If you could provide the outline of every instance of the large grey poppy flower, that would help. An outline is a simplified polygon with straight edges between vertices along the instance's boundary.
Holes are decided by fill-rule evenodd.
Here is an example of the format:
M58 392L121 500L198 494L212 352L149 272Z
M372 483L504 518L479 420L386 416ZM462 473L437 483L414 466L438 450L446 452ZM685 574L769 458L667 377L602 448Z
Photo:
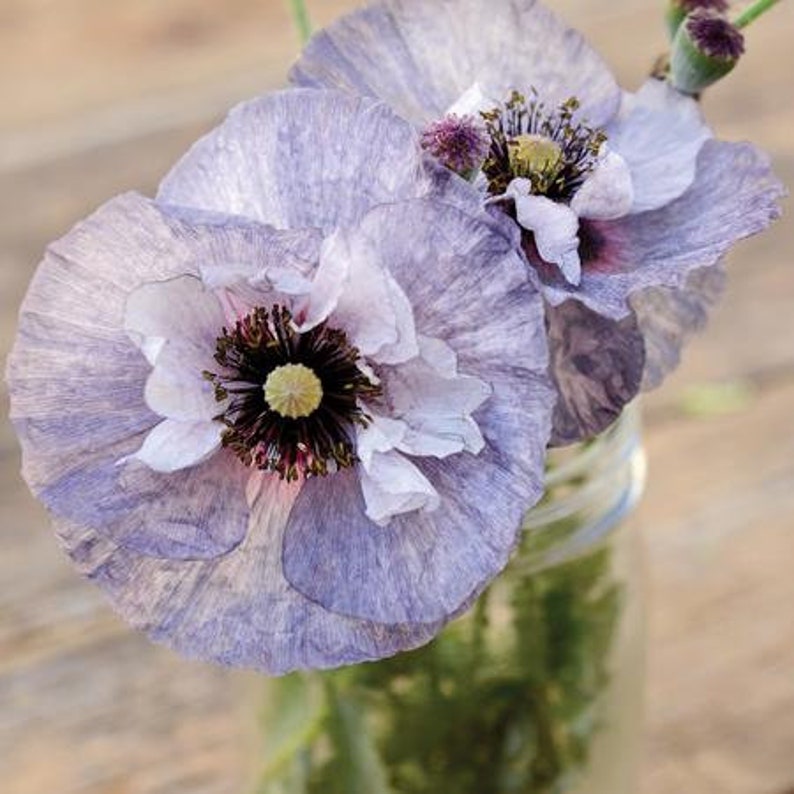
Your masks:
M521 229L524 255L543 281L556 379L561 395L555 420L554 442L563 444L601 431L643 386L656 385L677 359L684 339L702 320L703 309L711 300L713 278L702 278L698 271L715 268L733 243L766 227L778 215L777 200L783 191L764 156L749 144L717 143L703 120L696 102L652 79L635 95L623 93L601 59L577 33L537 0L380 0L317 33L291 74L296 84L342 88L382 99L423 131L426 150L467 177L484 200L512 217Z
M61 541L80 569L106 591L121 614L154 637L191 656L278 673L376 659L426 642L452 617L466 608L505 564L517 541L522 514L540 497L554 395L549 379L542 300L517 253L512 231L482 212L471 214L443 201L457 190L443 170L417 157L417 133L381 104L332 92L295 90L243 105L190 151L163 183L158 204L133 193L114 199L49 248L25 299L8 371L13 421L23 446L25 479L53 515Z

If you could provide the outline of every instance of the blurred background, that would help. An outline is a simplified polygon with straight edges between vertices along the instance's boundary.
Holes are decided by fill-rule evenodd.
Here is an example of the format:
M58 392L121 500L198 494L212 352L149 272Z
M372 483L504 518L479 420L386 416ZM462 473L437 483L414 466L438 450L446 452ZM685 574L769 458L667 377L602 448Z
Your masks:
M794 790L794 264L794 227L789 214L770 233L742 245L730 256L731 286L708 331L689 348L683 368L664 388L644 401L650 478L641 513L647 543L651 604L646 753L641 794L792 794ZM283 4L271 0L0 0L0 354L4 359L12 342L18 305L44 246L113 194L133 189L151 194L166 169L194 139L240 99L280 86L299 45ZM111 614L97 591L77 578L55 547L44 512L32 501L18 475L19 459L2 384L0 432L0 789L6 794L237 794L251 765L254 677L187 662L135 635ZM794 185L794 6L786 2L748 31L749 52L737 73L709 94L704 109L721 138L750 139L770 152L785 183ZM628 89L637 87L665 44L659 0L558 0L551 4L592 39ZM317 26L356 5L353 0L316 0L310 7Z

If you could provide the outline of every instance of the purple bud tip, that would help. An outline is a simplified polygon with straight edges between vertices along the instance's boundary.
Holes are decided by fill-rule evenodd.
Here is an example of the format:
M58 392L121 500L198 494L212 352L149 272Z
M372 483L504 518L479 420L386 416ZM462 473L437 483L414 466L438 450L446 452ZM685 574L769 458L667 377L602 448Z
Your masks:
M676 0L676 5L688 14L696 11L705 10L721 14L725 14L729 10L730 6L728 0Z
M449 115L440 120L430 123L425 129L421 137L422 148L433 156L449 169L463 175L480 168L489 152L491 143L484 125L472 116L463 116Z
M701 11L691 14L686 21L686 30L696 47L707 56L734 62L739 59L745 51L744 36L731 22L722 16L713 12Z

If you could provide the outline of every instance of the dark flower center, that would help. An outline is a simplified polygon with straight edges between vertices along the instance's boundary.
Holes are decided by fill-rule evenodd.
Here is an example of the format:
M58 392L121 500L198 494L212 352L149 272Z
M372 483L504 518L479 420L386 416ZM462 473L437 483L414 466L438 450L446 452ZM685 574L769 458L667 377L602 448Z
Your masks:
M275 306L270 310L258 308L236 323L233 329L224 328L216 344L215 360L222 369L221 373L205 372L205 377L214 384L217 401L226 403L225 411L219 418L227 426L222 441L246 466L278 473L284 479L325 475L334 470L352 466L356 461L353 432L356 425L366 426L368 418L360 406L360 399L376 399L382 391L359 367L360 353L349 342L345 333L322 324L306 332L299 333L287 308Z
M594 167L607 136L603 131L578 122L574 117L581 104L576 98L570 98L554 110L548 110L533 90L533 97L529 99L515 91L504 105L482 114L491 141L490 150L482 168L488 182L490 195L501 196L515 178L525 178L531 182L533 193L558 201L569 201L581 186Z

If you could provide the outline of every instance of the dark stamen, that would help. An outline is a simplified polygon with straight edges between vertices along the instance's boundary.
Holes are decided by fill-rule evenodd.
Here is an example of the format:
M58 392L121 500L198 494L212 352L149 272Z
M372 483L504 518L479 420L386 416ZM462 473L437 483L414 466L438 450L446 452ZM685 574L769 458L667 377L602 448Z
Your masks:
M218 401L227 403L224 413L218 417L227 426L222 443L235 453L245 465L278 473L284 479L325 475L334 469L350 467L356 462L353 431L355 425L366 426L369 420L359 405L359 399L376 399L382 392L359 368L359 351L351 346L345 333L322 324L304 333L297 330L287 309L276 305L270 310L257 308L230 329L224 328L217 341L215 359L223 373L205 372L205 377L214 384ZM268 405L265 395L265 385L272 371L289 364L301 365L311 371L322 384L322 400L308 415L293 419L280 414Z
M596 164L601 149L607 138L603 131L578 122L574 117L580 105L577 99L571 98L552 111L548 110L533 90L533 97L529 102L524 95L514 91L508 102L492 111L482 114L491 140L490 152L482 168L489 182L489 192L495 196L503 194L515 178L523 177L531 181L534 193L559 201L569 201L583 183ZM559 147L559 158L540 159L540 167L530 167L528 159L516 156L517 149L533 136L545 139Z

